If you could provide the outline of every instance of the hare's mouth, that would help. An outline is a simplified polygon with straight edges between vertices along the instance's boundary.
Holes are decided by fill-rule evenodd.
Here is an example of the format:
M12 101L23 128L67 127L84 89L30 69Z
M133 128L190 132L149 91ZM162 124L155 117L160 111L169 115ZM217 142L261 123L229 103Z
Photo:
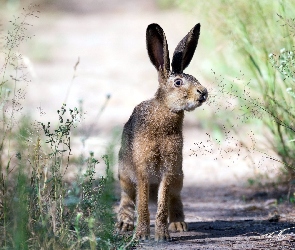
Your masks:
M182 103L181 105L174 103L174 105L170 105L170 109L172 112L187 111L192 111L196 109L196 108L201 106L204 102L203 100L196 100L194 101L189 101L185 103Z
M198 107L201 106L202 103L198 101L198 102L191 103L187 103L185 107L184 108L185 111L192 111Z
M199 107L207 100L203 98L194 102L190 102L186 104L184 110L187 111L192 111L198 107Z

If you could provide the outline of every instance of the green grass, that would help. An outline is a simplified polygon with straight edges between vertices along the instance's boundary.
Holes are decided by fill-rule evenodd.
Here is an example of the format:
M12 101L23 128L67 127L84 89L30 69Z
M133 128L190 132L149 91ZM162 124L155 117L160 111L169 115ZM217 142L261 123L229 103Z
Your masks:
M81 119L82 113L82 108L69 108L64 104L57 110L58 124L54 124L50 121L46 123L34 122L28 115L24 115L21 111L22 107L21 101L25 96L21 84L28 83L26 77L26 70L22 63L22 55L18 52L21 44L30 39L26 35L30 20L38 14L32 5L11 22L11 26L5 39L2 51L5 59L0 72L0 170L0 243L1 249L119 249L131 244L130 238L121 236L115 233L115 217L113 206L115 199L113 169L116 159L114 149L116 145L117 132L106 148L106 154L101 158L106 171L102 176L96 177L96 170L99 162L95 153L73 155L71 142ZM79 171L75 177L68 179L69 166L74 163ZM106 102L101 111L105 108Z
M114 154L112 143L107 149L107 153L103 158L106 168L105 174L99 178L95 178L95 168L98 163L92 152L86 157L80 156L80 167L86 171L80 173L69 183L66 174L70 158L71 148L70 139L72 130L79 114L77 110L69 110L63 105L58 112L60 123L55 129L51 129L50 124L39 124L39 130L33 130L29 139L30 143L26 143L25 150L19 142L18 156L10 162L2 175L1 184L1 195L0 226L3 233L0 237L1 245L6 249L103 249L118 248L123 245L125 239L115 234L115 217L112 207L114 200L114 180L112 170ZM25 120L19 131L14 131L15 135L26 134L22 131L27 125Z

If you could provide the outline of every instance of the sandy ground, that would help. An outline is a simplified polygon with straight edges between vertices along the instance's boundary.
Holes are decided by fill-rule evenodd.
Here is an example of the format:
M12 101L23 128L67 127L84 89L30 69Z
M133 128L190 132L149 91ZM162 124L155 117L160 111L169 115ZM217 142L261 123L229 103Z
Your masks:
M26 112L30 113L33 118L44 122L57 120L56 111L65 101L69 107L79 106L79 102L83 102L83 109L86 113L82 122L82 129L73 141L73 153L93 151L97 157L103 154L113 135L113 129L122 127L129 117L134 107L142 101L152 97L157 88L157 74L147 55L145 45L145 31L148 24L155 22L160 24L165 31L171 54L179 41L197 22L203 22L197 17L173 10L159 11L152 2L142 0L137 2L128 0L124 6L112 1L106 5L99 1L92 7L93 1L87 1L82 5L75 0L71 6L60 0L59 11L52 7L42 10L38 19L31 20L34 26L28 30L34 35L24 48L28 68L32 81L25 87L27 96L23 103ZM247 179L254 175L267 173L271 175L277 171L277 166L260 154L254 154L250 160L245 149L235 147L239 139L228 137L220 145L210 136L214 132L203 126L202 119L206 119L207 110L216 108L205 104L203 107L186 115L184 126L184 182L183 197L186 219L189 224L189 232L179 234L172 234L172 242L162 245L150 243L139 244L139 248L150 249L156 248L179 249L294 249L294 226L291 207L288 205L274 206L274 199L279 197L267 190L250 189L247 185ZM185 72L195 75L205 87L214 88L213 84L204 80L208 65L215 53L206 51L206 39L201 35L199 45L191 64ZM281 222L269 222L268 220L275 212L280 208ZM107 95L111 97L104 111L100 116L100 110L104 103ZM287 231L287 235L278 235L281 229L293 228ZM97 166L97 173L103 172L103 164ZM83 135L87 138L84 148L81 142ZM155 214L155 207L151 206L152 218ZM74 66L79 57L79 64L74 72ZM120 137L115 140L119 146ZM200 148L200 141L206 146ZM206 28L206 23L202 23L202 28ZM152 219L152 231L155 223Z

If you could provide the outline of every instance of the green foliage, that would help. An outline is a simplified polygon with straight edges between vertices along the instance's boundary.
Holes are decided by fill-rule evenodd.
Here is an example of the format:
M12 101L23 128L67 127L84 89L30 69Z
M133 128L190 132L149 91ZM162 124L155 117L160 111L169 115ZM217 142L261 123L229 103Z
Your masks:
M272 141L272 148L281 158L288 172L293 175L295 164L293 153L295 149L295 144L289 141L294 137L294 114L295 101L287 90L293 83L292 77L293 59L293 37L286 23L287 17L293 8L283 1L271 3L263 1L256 1L245 5L238 5L231 9L234 19L225 23L226 29L231 30L233 37L236 42L236 46L242 68L244 68L248 76L254 79L252 84L249 85L250 89L249 95L244 101L243 105L251 110L250 111L256 118L261 119L271 132L273 136ZM277 57L273 55L282 47L292 49L287 51L284 49L280 50L280 55Z
M256 120L261 120L271 133L263 134L270 143L268 150L273 151L281 158L272 160L283 163L288 177L294 176L295 164L295 159L294 155L295 145L294 141L295 135L294 119L295 115L294 72L294 19L295 6L289 1L270 1L264 0L254 1L232 0L228 1L220 0L214 1L214 5L209 1L178 1L178 6L192 12L197 13L208 22L207 26L211 26L210 31L214 33L216 42L221 48L216 56L219 60L219 64L223 65L221 74L223 75L222 79L213 74L218 86L218 93L211 94L211 102L215 102L222 107L222 111L218 111L216 116L228 117L232 124L238 125L241 121L249 126L255 125ZM222 113L227 107L223 100L238 100L238 102L227 116ZM218 72L219 68L213 70Z
M115 233L115 218L112 206L114 201L114 181L112 169L114 162L114 141L110 142L106 155L102 159L106 170L104 175L97 176L96 169L99 162L92 151L86 158L82 153L79 157L78 166L80 170L76 177L69 179L67 173L71 163L72 153L71 143L73 136L73 129L80 124L81 114L77 108L68 109L65 104L57 111L59 124L55 126L50 123L32 122L31 117L21 114L22 107L21 101L24 97L24 90L18 87L19 82L28 82L21 55L15 50L27 39L26 30L29 26L28 19L35 16L36 11L31 7L22 14L22 18L16 18L12 23L12 28L6 37L6 44L4 48L5 60L1 70L0 95L0 187L0 241L1 249L116 249L124 246L125 239Z
M99 162L94 157L94 153L90 153L89 157L85 158L82 155L81 167L86 166L85 174L80 173L70 186L66 180L65 175L68 166L71 149L70 138L71 131L79 115L78 109L68 110L64 104L58 112L60 123L54 131L50 131L50 123L40 125L44 133L44 138L38 133L30 139L31 145L27 145L27 151L23 149L16 165L16 170L11 172L5 180L1 179L2 195L1 200L4 206L1 210L0 225L5 233L0 239L2 245L7 248L36 249L42 248L49 249L63 248L84 249L108 249L114 247L118 247L123 244L121 238L114 233L115 217L112 208L114 200L114 180L112 170L111 159L114 153L112 149L108 149L110 156L106 155L103 157L106 167L105 175L95 179L95 167ZM15 183L10 182L10 178L16 178ZM49 152L45 154L44 149ZM27 160L22 160L23 156ZM20 130L24 129L21 125Z

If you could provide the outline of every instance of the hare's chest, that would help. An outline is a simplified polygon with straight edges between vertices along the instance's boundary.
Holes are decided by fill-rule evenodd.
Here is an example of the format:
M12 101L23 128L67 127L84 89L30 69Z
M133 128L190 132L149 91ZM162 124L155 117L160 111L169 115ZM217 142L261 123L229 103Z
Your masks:
M133 146L133 156L135 161L142 162L146 164L154 166L167 161L167 157L168 159L177 155L181 155L182 150L183 146L183 138L182 133L170 134L163 134L150 134L146 135L138 136L134 139Z
M162 174L160 170L158 165L149 165L148 167L147 165L147 170L149 182L149 184L158 184L160 183Z

